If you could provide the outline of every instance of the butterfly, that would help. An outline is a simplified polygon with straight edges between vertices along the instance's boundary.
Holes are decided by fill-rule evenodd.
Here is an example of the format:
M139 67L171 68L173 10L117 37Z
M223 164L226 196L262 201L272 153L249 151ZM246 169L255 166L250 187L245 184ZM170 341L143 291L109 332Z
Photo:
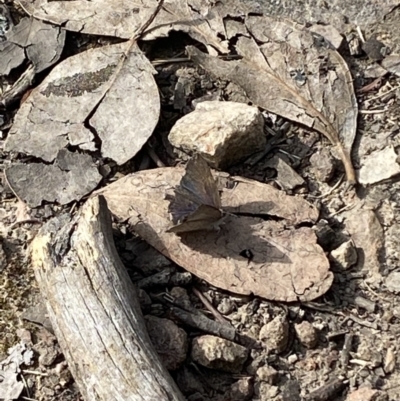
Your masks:
M174 196L167 196L170 201L168 210L171 215L174 226L167 230L168 232L181 233L205 230L217 230L222 222L226 214L222 211L220 195L218 189L217 184L205 159L199 155L195 155L187 164L185 172L178 186L176 187Z

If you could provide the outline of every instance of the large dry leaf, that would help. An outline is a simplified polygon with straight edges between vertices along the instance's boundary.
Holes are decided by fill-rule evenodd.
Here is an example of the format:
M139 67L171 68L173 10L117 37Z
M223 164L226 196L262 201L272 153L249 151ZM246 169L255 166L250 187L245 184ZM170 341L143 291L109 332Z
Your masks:
M229 216L219 232L200 232L177 235L166 231L173 225L168 215L169 201L164 198L180 181L184 170L180 168L162 168L135 173L124 178L95 193L104 195L112 213L122 220L128 220L134 230L145 240L163 254L199 277L220 288L242 294L254 294L268 299L282 301L311 300L325 293L331 285L333 276L329 269L329 263L322 249L316 243L316 237L313 231L307 227L294 228L302 222L315 222L318 215L317 210L300 197L290 197L268 185L238 177L227 178L220 174L219 181L223 184L227 179L230 184L224 186L221 199L223 208L231 212L241 212L247 215ZM275 216L274 220L248 216L249 214ZM248 249L253 255L251 261L240 255Z
M7 32L5 36L6 40L0 43L0 75L8 75L12 69L21 65L23 61L27 58L34 64L36 74L40 72L57 62L59 59L63 49L65 40L65 31L58 27L53 26L32 18L23 18L18 24L11 27Z
M95 189L101 181L102 177L94 164L91 156L77 153L72 153L64 149L60 151L54 165L50 165L42 163L16 164L6 169L5 174L9 185L15 194L31 207L36 207L41 205L42 201L55 202L62 204L66 204L74 200L78 200Z
M190 57L203 68L220 78L231 81L242 87L250 99L257 105L267 110L315 129L327 137L336 148L344 164L349 182L355 182L355 176L350 157L351 148L356 134L357 104L352 82L352 77L346 64L339 54L320 36L312 33L300 26L286 21L275 20L269 17L248 17L245 25L251 34L251 38L242 36L238 39L236 49L243 59L239 61L223 61L208 55L193 47L187 48Z
M96 150L96 133L101 141L101 153L103 157L111 158L119 164L123 164L134 156L142 147L152 133L158 121L160 106L158 90L153 75L155 71L136 44L115 77L114 73L120 65L121 57L127 44L119 44L89 50L67 59L55 67L44 81L31 94L19 109L5 145L6 150L19 152L40 158L48 162L53 161L60 150L70 145L79 147L83 150Z
M19 0L20 5L32 16L61 25L68 30L91 34L114 36L128 38L147 21L157 6L157 0L116 0L112 1L104 0L78 0L74 1L66 0L62 1L42 0ZM224 53L228 53L228 46L219 36L224 36L225 30L222 18L211 10L212 1L206 0L166 0L162 8L142 39L150 40L162 36L167 36L171 30L181 30L187 32L195 39Z

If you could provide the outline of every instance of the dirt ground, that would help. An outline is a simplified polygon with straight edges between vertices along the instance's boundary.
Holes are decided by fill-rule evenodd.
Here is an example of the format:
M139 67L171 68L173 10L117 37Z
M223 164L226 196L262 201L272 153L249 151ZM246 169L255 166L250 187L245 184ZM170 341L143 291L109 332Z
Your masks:
M247 393L236 400L379 400L400 401L400 372L398 358L400 323L399 281L398 274L400 235L400 186L398 177L368 186L359 186L354 190L346 188L342 165L336 157L331 160L330 144L317 133L278 117L270 116L266 119L268 127L267 138L272 145L268 154L254 165L244 162L232 167L228 172L269 183L292 194L299 194L320 209L320 222L314 227L323 250L328 254L349 238L355 242L358 256L358 263L347 270L331 262L334 279L331 289L322 297L313 302L288 304L268 301L254 297L244 297L218 290L195 278L185 289L191 303L208 315L209 311L192 289L197 287L214 307L228 319L238 332L258 336L263 326L272 322L280 322L270 334L271 338L285 346L277 346L275 352L268 352L264 349L253 349L239 375L208 369L193 362L188 351L186 361L170 373L188 400L228 401L226 395L235 385L249 383ZM0 220L2 237L0 261L0 361L5 359L11 347L23 342L33 353L28 364L22 365L20 376L25 386L20 400L81 400L80 395L48 322L30 262L29 245L43 223L66 209L75 214L80 205L63 207L50 204L29 211L29 221L26 206L16 198L5 181L3 172L15 156L1 151ZM203 96L218 97L223 100L244 101L243 94L229 83L215 80L188 61L180 61L186 45L195 43L188 36L174 32L170 37L141 45L151 61L168 60L154 65L158 72L156 79L161 93L162 109L160 121L150 142L156 156L149 154L148 148L142 150L134 160L121 167L110 164L111 173L107 180L141 169L154 167L157 157L166 165L173 165L177 160L167 139L168 132L177 119L191 110L191 101ZM397 151L400 145L399 123L400 78L388 73L370 90L362 91L374 78L365 78L365 69L373 63L364 53L352 57L345 45L341 52L352 72L359 105L358 133L352 156L356 169L364 155L391 146ZM176 271L182 270L127 231L127 227L115 225L115 239L120 255L134 282L168 267ZM375 35L390 49L399 49L400 10L394 10L385 20L369 27L365 34L369 37ZM279 176L268 160L277 154L304 180L304 184L290 188L284 183L288 176ZM173 286L158 288L144 289L143 311L145 315L168 316L167 308L147 295L159 291L175 292ZM176 109L172 101L178 77L185 75L193 87L184 108ZM90 37L68 33L64 57L77 52L77 37L89 46L93 43ZM14 114L19 104L3 113L4 119L0 124L2 149ZM201 333L183 325L190 341ZM302 335L302 322L308 322L310 332ZM271 368L267 375L263 367Z

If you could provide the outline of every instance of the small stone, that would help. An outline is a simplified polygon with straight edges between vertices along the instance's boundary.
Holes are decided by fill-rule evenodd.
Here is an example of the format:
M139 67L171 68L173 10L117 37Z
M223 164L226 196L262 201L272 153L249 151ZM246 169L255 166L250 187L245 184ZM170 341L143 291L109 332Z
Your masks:
M392 272L386 277L385 284L388 290L394 293L400 293L400 272Z
M217 307L217 309L221 314L226 315L231 314L234 309L235 306L233 302L228 298L223 298L220 302Z
M263 342L266 346L269 352L273 352L280 353L286 348L288 341L289 327L288 323L285 318L278 316L270 322L264 325L261 329L259 335L259 340Z
M278 372L273 367L269 366L263 366L258 369L256 373L260 381L262 381L268 383L272 385L276 383L278 376Z
M228 340L209 335L204 335L194 339L192 345L192 350L191 355L194 361L198 362L199 364L208 368L221 370L234 373L239 373L242 369L244 363L247 359L248 355L248 350L244 347Z
M287 359L289 364L291 365L295 364L298 360L298 356L296 354L292 354L290 355L289 355Z
M185 288L180 287L176 286L178 287L173 287L170 292L170 295L174 298L183 301L190 301L190 298Z
M244 378L240 380L239 380L231 385L230 394L230 400L233 401L246 401L251 399L254 391L253 383L251 378Z
M269 401L275 398L279 393L279 389L277 386L273 386L267 383L263 382L261 382L259 386L258 393L259 391L259 398L257 398L261 401Z
M329 250L327 251L334 249L335 246L338 240L335 231L330 227L329 223L325 220L321 219L317 224L315 227L315 231L318 241L318 242L324 250Z
M262 114L256 107L240 103L231 102L207 101L198 104L195 110L178 120L172 128L168 138L172 145L187 154L200 153L209 163L213 168L225 168L265 148L266 140L263 130L264 122Z
M147 330L150 338L166 369L171 370L175 370L185 361L188 348L187 335L185 331L177 326L174 322L168 319L160 318L149 315L148 314L145 318Z
M324 148L319 151L313 154L310 158L310 162L314 173L316 177L319 181L325 182L329 182L333 176L335 169L335 165L334 160L328 148Z
M317 332L314 327L311 323L307 321L304 321L298 324L295 324L295 330L298 338L301 344L310 349L314 348L316 346L318 341L318 337Z
M253 376L255 375L258 369L266 363L265 357L264 355L254 356L252 354L252 358L253 358L249 364L247 365L246 370L247 373Z
M368 58L372 61L379 61L383 59L387 53L387 47L380 41L375 38L370 38L362 44L362 50L367 54Z
M395 368L396 362L396 356L393 348L391 347L390 346L387 350L385 357L384 364L383 368L385 373L388 374L393 372Z
M358 358L368 362L374 368L382 365L383 361L382 354L376 350L374 341L371 337L367 338L360 338L360 342L357 348L357 354Z
M332 261L334 262L343 269L346 270L353 266L357 263L358 257L357 252L354 246L352 241L347 241L331 252L330 256Z
M372 401L377 400L377 396L379 392L380 391L372 389L369 387L362 387L348 394L345 400L346 401Z
M365 209L361 206L356 206L356 207L344 213L345 221L345 227L354 242L356 247L362 249L364 253L363 264L363 270L369 273L368 281L377 283L382 281L381 270L382 264L380 260L381 249L384 247L384 235L382 226L374 211L375 210Z
M352 33L346 37L346 41L347 40L350 53L353 56L358 56L362 54L361 44L360 40L357 36Z
M361 160L361 167L358 173L358 181L362 184L373 184L390 178L400 173L400 166L398 162L398 156L394 147L392 146L388 146L383 149L373 151Z

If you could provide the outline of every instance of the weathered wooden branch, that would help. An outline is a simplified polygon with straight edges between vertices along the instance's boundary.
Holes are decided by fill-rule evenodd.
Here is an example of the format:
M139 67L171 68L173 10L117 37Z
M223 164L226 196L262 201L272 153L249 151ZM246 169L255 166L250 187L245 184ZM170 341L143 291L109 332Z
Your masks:
M74 377L85 401L128 401L156 401L171 400L184 401L183 397L167 371L162 365L149 339L134 287L116 251L113 240L110 215L103 197L97 197L89 200L83 207L79 217L72 219L67 215L52 220L44 226L32 244L32 257L36 278L47 304L48 312L57 338Z

